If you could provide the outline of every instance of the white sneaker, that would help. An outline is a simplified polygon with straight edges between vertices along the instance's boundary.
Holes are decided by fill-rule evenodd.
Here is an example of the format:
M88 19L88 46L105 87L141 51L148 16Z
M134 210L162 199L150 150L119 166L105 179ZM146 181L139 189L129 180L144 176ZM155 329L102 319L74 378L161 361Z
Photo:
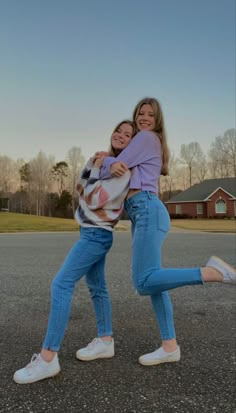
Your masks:
M87 347L80 349L76 352L76 358L83 361L89 361L101 358L112 358L114 355L114 342L113 338L110 342L103 341L101 338L95 338L92 342L87 345Z
M180 350L179 346L177 346L176 350L172 352L167 352L161 347L155 351L151 353L143 355L139 358L139 363L146 366L155 365L168 362L176 362L180 360Z
M40 354L34 354L31 359L30 363L23 368L15 372L13 379L16 383L21 384L25 384L32 383L57 375L60 371L60 367L57 354L56 354L51 362L46 362L41 358Z
M208 267L212 267L222 274L224 283L231 283L235 284L236 282L236 270L231 266L218 257L216 256L211 256L206 265Z

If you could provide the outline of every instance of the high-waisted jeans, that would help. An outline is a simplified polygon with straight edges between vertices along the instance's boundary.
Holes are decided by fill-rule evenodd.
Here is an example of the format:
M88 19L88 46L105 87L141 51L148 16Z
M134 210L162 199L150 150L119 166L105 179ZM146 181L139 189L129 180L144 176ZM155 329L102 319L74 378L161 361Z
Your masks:
M46 336L43 343L42 348L54 351L58 351L64 334L69 317L72 297L76 283L84 276L92 299L95 314L97 329L97 336L103 336L112 335L111 310L111 306L106 286L104 271L106 254L111 247L113 238L113 232L99 228L90 228L80 227L80 238L71 249L65 259L63 264L54 278L51 285L51 301L50 312Z
M140 295L150 295L154 311L159 328L162 341L175 338L175 332L173 318L173 311L171 302L167 290L176 288L187 285L202 284L202 280L200 268L179 268L177 269L161 268L161 247L170 227L170 221L168 212L162 202L158 199L157 195L147 191L143 191L137 193L129 198L125 202L125 208L132 222L132 277L134 287Z

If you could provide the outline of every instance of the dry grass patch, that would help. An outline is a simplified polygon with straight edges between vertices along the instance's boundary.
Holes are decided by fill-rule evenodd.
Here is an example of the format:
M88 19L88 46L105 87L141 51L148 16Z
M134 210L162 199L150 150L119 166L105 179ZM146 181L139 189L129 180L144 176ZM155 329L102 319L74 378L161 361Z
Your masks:
M3 212L0 212L0 233L19 232L39 232L62 231L78 231L79 226L74 219L53 218L49 217L29 215L23 214ZM126 230L128 227L119 223L116 228L118 230Z
M172 227L176 227L178 228L192 230L196 230L210 232L217 232L236 233L236 220L232 219L172 219L171 222Z
M0 214L0 232L19 232L24 231L28 232L49 231L74 231L78 230L78 225L74 220L70 219L53 218L49 217L22 214L2 212Z

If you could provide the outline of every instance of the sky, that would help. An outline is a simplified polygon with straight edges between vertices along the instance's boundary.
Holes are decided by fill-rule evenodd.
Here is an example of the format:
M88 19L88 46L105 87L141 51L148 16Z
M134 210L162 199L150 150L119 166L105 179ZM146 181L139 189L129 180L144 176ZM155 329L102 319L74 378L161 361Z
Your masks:
M0 0L0 154L16 160L22 158L27 162L42 151L47 155L53 155L56 161L64 160L69 150L75 146L80 147L85 158L89 158L95 151L108 149L111 132L116 124L125 118L130 118L137 102L145 96L156 97L161 103L164 115L169 147L174 156L178 156L181 144L198 141L205 153L209 148L212 141L228 129L235 128L235 0L38 0Z

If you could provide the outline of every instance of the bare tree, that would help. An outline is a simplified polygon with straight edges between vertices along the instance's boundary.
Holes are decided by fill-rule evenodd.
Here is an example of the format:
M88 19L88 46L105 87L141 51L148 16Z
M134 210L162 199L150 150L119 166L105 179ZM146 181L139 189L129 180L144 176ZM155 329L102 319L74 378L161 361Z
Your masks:
M160 192L161 194L165 193L165 197L169 199L172 196L172 192L176 190L176 183L178 187L178 178L177 180L178 172L178 161L172 153L169 160L169 174L166 176L161 176L159 183L160 188Z
M236 129L228 129L224 134L224 136L217 136L211 146L209 153L210 162L214 177L223 177L236 176Z
M32 159L29 163L30 176L29 179L29 190L31 202L35 205L35 209L36 215L44 215L44 211L46 196L51 184L52 174L51 176L52 164L52 159L47 157L41 150L36 158Z
M224 150L228 152L229 160L230 165L231 163L232 173L235 178L236 176L236 130L234 129L228 129L224 134Z
M15 191L19 182L19 176L16 161L13 160L7 156L0 156L0 190L3 192L11 192Z
M221 137L216 137L214 142L212 143L211 148L209 151L210 166L211 172L214 178L220 177L221 178L230 176L230 166L229 164L227 155L223 152L220 150L221 145L220 143Z
M199 143L197 142L192 142L189 144L183 144L181 145L180 154L180 161L187 166L189 174L189 183L190 187L192 185L193 171L194 167L203 159L203 152Z
M208 159L209 157L208 163L211 177L215 179L216 178L218 177L218 167L219 169L218 159L217 150L216 152L215 148L211 148L208 153Z
M201 182L206 178L208 170L207 162L205 154L202 154L202 157L197 164L196 173L196 175L198 182Z
M76 183L81 170L84 165L85 161L85 159L83 155L80 147L75 147L74 145L68 152L67 157L67 161L69 168L69 177L68 175L69 181L69 186L70 192L72 196L72 204L73 214L75 211L75 207L76 187Z

